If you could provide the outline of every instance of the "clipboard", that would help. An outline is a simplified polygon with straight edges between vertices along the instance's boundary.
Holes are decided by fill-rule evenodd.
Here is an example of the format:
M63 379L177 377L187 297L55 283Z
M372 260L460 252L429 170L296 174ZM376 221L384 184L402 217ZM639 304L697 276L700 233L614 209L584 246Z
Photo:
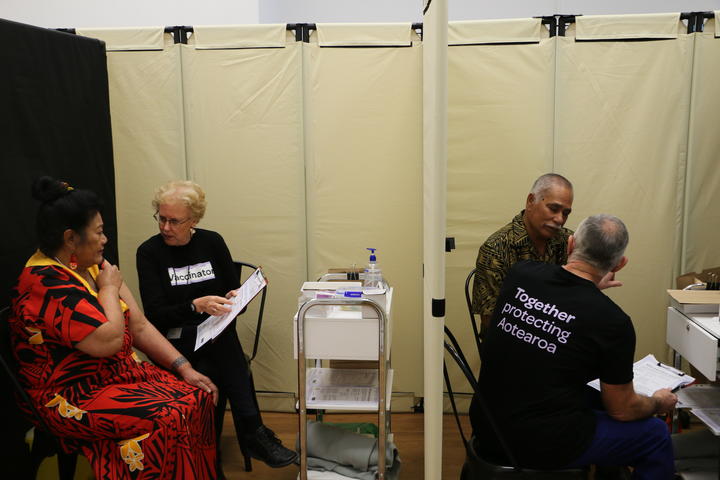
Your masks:
M660 362L651 354L650 354L633 364L633 384L636 393L648 396L651 396L656 391L663 388L667 388L674 391L695 381L695 378L678 369ZM588 383L588 385L600 391L600 383L598 378Z
M232 302L231 311L219 316L211 316L197 326L195 346L194 350L196 351L206 343L217 337L237 316L267 285L267 280L260 267L253 272L239 288L235 290L236 296L231 298Z

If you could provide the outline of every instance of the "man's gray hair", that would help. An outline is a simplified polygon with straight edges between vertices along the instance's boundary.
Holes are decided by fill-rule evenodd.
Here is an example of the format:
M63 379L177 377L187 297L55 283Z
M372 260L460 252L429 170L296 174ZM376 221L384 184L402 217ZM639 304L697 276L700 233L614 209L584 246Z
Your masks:
M571 255L571 259L584 261L604 273L611 271L621 260L629 241L629 235L625 224L617 217L605 214L597 214L589 217L581 222L574 234L575 242L575 247Z
M536 179L532 186L531 191L535 198L535 203L539 202L544 194L552 187L558 186L566 188L572 191L573 189L573 185L568 179L561 175L553 173L547 173Z

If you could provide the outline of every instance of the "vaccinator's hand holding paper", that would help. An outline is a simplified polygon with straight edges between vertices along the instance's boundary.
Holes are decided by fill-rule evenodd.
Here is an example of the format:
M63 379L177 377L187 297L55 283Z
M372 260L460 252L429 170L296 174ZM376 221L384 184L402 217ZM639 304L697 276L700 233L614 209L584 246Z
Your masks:
M267 286L267 280L259 267L242 285L241 287L233 291L236 294L230 298L231 302L230 311L217 316L210 316L197 327L195 350L197 350L206 343L218 336L249 303L259 293Z

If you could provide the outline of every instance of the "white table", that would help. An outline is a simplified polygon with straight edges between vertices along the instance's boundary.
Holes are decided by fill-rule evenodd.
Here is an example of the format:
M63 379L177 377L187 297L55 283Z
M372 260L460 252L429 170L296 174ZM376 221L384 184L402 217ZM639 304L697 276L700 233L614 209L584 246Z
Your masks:
M667 343L676 352L675 367L679 368L678 362L680 357L684 358L710 380L714 381L717 377L719 352L718 345L720 338L720 321L717 313L696 313L686 314L673 307L668 307L667 318Z
M673 307L669 307L667 313L667 343L674 351L674 366L680 369L680 362L683 357L707 378L712 381L716 380L718 376L719 365L720 319L717 313L685 313ZM718 466L718 460L712 461L712 456L705 459L682 459L677 461L681 477L687 480L720 478L720 470ZM690 471L686 474L681 471L686 463ZM703 461L708 465L697 463Z

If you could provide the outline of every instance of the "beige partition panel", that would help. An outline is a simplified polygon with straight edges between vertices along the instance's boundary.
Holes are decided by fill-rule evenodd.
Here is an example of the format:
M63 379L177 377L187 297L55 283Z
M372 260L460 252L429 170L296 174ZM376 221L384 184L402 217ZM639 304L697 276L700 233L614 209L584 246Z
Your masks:
M347 25L341 28L317 26L322 38L334 46L320 46L315 31L304 50L308 255L308 277L314 280L329 268L355 264L365 267L368 257L367 247L377 248L377 258L384 275L394 287L393 307L392 362L395 373L393 391L422 393L422 118L421 55L417 37L409 24L397 26L382 26ZM362 39L367 39L367 46L359 46Z
M535 178L552 170L554 50L555 40L550 38L538 19L521 19L512 21L451 22L449 29L449 63L447 235L456 239L456 250L446 257L446 293L447 303L446 324L458 338L465 353L474 368L480 367L464 296L465 279L474 267L479 247L491 233L507 223L524 208L526 197ZM450 368L454 388L468 393L470 387L456 368ZM494 42L525 42L520 45Z
M223 27L222 31L195 27L196 43L193 39L182 49L183 79L187 134L188 177L203 186L207 192L208 210L199 227L218 231L225 239L234 258L262 266L270 280L258 355L252 365L257 390L294 392L296 388L296 372L292 352L292 316L297 307L300 285L306 279L304 174L303 163L301 79L301 47L282 25L280 29L282 45L278 46L278 25L243 27ZM255 313L251 309L238 320L238 330L246 353L251 351L255 330ZM270 42L265 49L260 42L263 38ZM279 408L293 408L290 402Z
M699 272L706 268L720 266L720 174L720 135L717 128L720 122L720 22L712 20L705 25L705 32L695 34L695 49L694 58L687 177L685 203L685 222L682 272L694 271Z
M682 27L676 14L674 38L639 42L637 29L623 37L623 28L619 29L620 40L584 41L570 37L558 38L557 61L555 170L568 176L575 186L575 198L570 225L575 226L583 218L594 213L611 213L623 219L630 231L629 265L617 275L626 285L605 292L632 317L637 333L636 357L651 353L666 361L665 325L667 300L666 289L672 286L679 267L682 200L686 157L693 37L680 32ZM593 39L602 36L603 23L609 32L619 32L612 17L604 17L603 22L592 22ZM658 30L667 34L667 18L658 18ZM650 23L647 32L649 38L658 38ZM627 17L620 17L619 24L639 24L647 22L626 22ZM583 32L582 17L578 17L578 31Z
M135 262L135 252L139 244L158 231L150 204L153 192L157 185L170 179L185 178L185 161L179 47L173 44L171 35L163 34L163 27L124 29L90 29L78 30L78 34L99 38L106 42L115 171L119 253L120 266L124 279L140 302Z

